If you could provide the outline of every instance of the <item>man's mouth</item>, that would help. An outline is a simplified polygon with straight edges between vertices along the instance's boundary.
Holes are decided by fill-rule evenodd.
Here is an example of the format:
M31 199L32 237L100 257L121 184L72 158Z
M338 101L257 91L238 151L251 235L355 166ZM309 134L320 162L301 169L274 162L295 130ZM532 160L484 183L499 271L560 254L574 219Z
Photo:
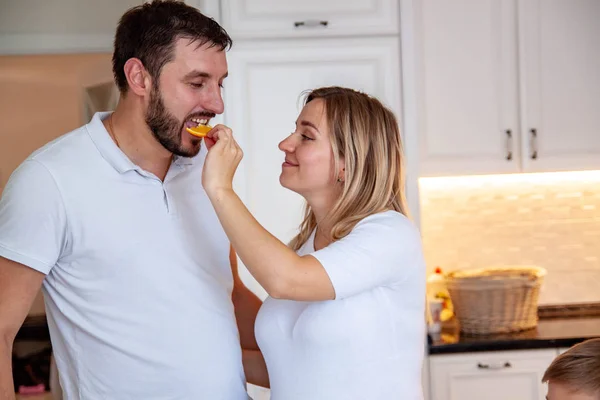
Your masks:
M212 128L208 123L211 118L201 117L193 117L195 118L190 118L186 121L184 125L187 132L194 136L199 137L205 137L206 135Z
M188 128L193 128L197 127L201 125L207 125L210 119L208 118L202 117L204 118L192 118L188 119L185 123L185 127Z

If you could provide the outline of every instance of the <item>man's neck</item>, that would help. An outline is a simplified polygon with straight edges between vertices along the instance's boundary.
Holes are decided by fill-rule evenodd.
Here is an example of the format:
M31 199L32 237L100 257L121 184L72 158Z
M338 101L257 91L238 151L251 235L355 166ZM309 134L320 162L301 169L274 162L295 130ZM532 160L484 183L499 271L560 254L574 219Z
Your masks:
M109 118L105 119L104 124L112 139L125 155L135 164L141 168L153 174L163 181L172 161L173 155L161 145L153 136L143 118L131 110L124 104L120 103L116 110Z

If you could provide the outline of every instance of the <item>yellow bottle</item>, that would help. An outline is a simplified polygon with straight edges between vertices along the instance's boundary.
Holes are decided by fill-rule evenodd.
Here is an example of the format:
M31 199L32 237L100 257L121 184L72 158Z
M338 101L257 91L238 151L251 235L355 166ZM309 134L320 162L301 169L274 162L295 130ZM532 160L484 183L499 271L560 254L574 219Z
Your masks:
M447 289L445 275L440 267L436 267L433 274L430 274L427 280L427 295L428 299L438 299L443 301L443 308L440 317L442 322L446 321L452 318L454 314L453 307L449 293Z

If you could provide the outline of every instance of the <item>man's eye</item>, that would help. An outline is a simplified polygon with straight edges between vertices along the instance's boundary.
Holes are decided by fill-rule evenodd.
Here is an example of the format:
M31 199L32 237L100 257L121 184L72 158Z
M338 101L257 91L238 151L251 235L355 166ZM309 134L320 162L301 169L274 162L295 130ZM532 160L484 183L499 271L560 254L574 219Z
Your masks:
M190 83L191 86L195 88L201 88L205 85L202 83Z

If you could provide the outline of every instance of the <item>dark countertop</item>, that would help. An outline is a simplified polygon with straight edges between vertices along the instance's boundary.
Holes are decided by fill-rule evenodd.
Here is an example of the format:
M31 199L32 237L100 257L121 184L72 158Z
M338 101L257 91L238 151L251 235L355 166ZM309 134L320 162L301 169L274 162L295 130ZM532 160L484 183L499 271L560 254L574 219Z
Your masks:
M539 320L537 328L512 334L500 334L485 336L471 336L461 335L457 324L451 324L443 329L441 333L436 335L429 335L429 355L486 351L515 350L568 347L588 339L600 337L600 317L594 317L579 317L544 319Z

